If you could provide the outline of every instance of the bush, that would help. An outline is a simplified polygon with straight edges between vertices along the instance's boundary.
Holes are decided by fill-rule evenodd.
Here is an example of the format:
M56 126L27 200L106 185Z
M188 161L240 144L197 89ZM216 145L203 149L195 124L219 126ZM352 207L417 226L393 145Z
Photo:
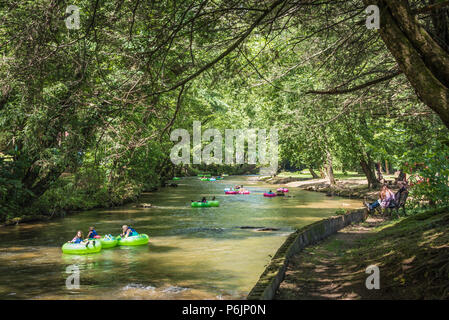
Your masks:
M337 215L342 215L346 214L347 211L344 209L340 208L336 210L335 213Z
M422 203L423 201L428 202L433 205L443 206L449 204L449 147L442 143L437 142L432 147L424 147L409 154L405 164L404 171L410 174L411 196L415 205Z
M4 157L0 157L0 221L4 221L16 217L20 212L20 208L24 199L28 198L33 195L32 192L24 187L20 179L14 174L20 171L20 163L11 161Z

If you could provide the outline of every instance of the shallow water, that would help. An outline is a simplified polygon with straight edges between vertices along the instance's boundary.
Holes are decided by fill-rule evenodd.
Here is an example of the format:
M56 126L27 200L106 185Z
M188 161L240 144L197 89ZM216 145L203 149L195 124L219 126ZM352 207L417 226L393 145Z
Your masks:
M160 191L143 195L139 202L152 204L158 208L136 208L134 204L118 208L86 211L48 222L27 224L11 227L0 228L0 299L243 299L255 284L267 263L289 234L295 229L331 215L339 208L347 209L360 207L360 201L326 196L320 193L291 189L287 197L264 198L262 194L274 186L255 181L254 177L226 177L224 181L207 182L192 178L180 179L178 188L164 188ZM100 234L110 233L117 235L122 224L131 224L139 233L147 233L150 237L150 245L135 247L117 247L103 250L99 253L83 256L63 255L60 246L66 241L72 239L79 228L86 233L89 226L94 225ZM80 289L66 289L67 267L75 264L80 269ZM190 200L197 200L204 196L209 197L216 196L220 203L220 208L190 208ZM224 195L223 189L241 183L251 191L251 195ZM279 228L279 231L260 232L253 229L241 229L242 226Z

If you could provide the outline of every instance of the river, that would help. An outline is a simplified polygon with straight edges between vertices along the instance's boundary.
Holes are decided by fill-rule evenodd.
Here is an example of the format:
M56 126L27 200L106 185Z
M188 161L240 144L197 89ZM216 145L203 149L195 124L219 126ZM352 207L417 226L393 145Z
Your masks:
M181 179L177 188L162 188L160 191L144 194L138 202L153 204L156 208L138 208L133 204L117 208L85 211L44 222L23 224L16 226L0 228L0 299L244 299L256 282L273 255L290 233L295 229L331 215L339 208L350 209L362 206L360 201L326 196L320 193L291 189L287 197L264 198L262 193L277 187L257 181L254 176L230 176L221 181L210 182L191 177ZM135 247L117 247L103 250L97 254L78 256L61 254L61 245L74 237L77 230L82 229L85 235L92 224L100 234L119 234L122 224L132 225L138 232L150 235L150 245ZM68 289L66 267L77 265L80 271L80 289ZM215 196L220 202L220 208L190 208L190 201ZM251 195L225 195L223 189L237 184L243 185L251 191ZM272 227L280 230L264 232L243 228L243 226L262 227Z

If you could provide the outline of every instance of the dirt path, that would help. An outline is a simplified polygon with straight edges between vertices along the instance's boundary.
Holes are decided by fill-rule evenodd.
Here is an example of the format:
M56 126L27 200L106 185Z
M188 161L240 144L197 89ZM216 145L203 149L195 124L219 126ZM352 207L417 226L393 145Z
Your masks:
M300 253L292 257L288 266L284 280L281 284L276 295L275 299L292 299L296 300L307 299L354 299L369 298L373 292L365 289L365 280L367 276L364 271L366 266L355 265L350 261L345 261L344 254L348 251L357 246L357 240L368 236L372 233L372 229L380 224L385 220L381 218L370 217L363 223L349 226L341 230L336 234L321 242L313 246L306 248Z

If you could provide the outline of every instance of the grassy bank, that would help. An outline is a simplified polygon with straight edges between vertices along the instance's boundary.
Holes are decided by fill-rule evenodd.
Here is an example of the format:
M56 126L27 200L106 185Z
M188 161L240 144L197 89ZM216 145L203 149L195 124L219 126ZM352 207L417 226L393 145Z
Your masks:
M348 227L318 244L308 248L291 259L285 278L277 293L276 299L449 299L449 235L447 231L449 227L449 208L428 210L395 220L386 221L373 216L364 223ZM365 286L365 281L368 275L364 272L369 265L377 265L380 270L380 290L368 290Z

